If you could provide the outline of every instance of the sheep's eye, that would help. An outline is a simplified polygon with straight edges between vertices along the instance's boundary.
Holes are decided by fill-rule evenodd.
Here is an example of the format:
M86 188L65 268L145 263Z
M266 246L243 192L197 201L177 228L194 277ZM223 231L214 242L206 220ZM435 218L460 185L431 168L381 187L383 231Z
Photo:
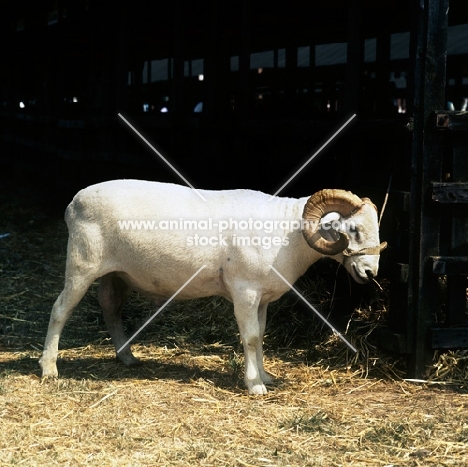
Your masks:
M355 230L355 240L358 241L360 240L361 236L359 232L360 231Z

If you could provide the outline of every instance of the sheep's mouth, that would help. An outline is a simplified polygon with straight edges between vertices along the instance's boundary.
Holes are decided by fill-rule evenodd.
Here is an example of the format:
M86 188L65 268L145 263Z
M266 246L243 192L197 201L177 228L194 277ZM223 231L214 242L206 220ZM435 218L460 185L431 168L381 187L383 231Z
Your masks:
M360 284L364 284L368 283L370 279L367 275L365 276L363 276L360 274L359 273L355 263L352 263L353 276L356 282Z

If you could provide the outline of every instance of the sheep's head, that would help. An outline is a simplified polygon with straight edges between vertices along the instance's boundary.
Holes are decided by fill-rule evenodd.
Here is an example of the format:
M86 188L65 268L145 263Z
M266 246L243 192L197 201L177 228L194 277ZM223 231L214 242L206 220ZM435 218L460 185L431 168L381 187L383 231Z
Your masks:
M316 193L310 197L304 208L303 215L304 226L303 235L310 247L324 255L337 257L343 264L354 279L359 283L366 283L371 278L377 275L380 251L384 248L385 244L380 245L377 209L367 197L362 199L348 191L328 189Z

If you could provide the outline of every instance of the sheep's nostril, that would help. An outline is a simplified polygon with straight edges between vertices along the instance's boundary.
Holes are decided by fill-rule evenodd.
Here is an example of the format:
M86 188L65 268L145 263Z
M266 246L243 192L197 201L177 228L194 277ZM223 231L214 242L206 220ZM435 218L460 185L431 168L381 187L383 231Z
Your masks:
M365 269L365 272L367 276L369 279L373 279L374 275L371 270L367 269L366 271Z

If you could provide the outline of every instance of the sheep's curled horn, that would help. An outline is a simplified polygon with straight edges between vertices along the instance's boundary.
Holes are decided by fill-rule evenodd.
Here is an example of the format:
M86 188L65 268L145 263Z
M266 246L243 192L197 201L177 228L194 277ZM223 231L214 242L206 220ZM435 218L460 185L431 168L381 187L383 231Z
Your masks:
M339 239L335 242L324 239L319 232L321 218L328 213L333 212L337 212L343 217L349 217L366 202L349 191L333 189L324 189L312 195L306 203L304 207L303 214L304 225L303 234L310 247L323 254L328 255L335 255L340 253L348 247L349 239L345 233L340 233Z

